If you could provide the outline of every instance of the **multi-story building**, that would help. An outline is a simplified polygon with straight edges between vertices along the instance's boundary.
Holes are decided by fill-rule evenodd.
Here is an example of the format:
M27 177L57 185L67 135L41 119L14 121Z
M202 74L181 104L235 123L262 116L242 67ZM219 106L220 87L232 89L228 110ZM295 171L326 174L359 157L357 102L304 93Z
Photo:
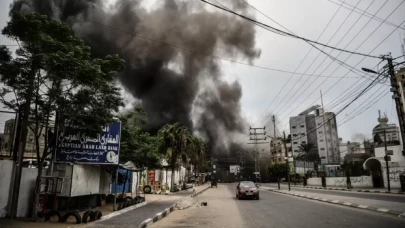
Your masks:
M278 138L276 139L272 139L270 142L270 149L271 163L284 163L285 161L284 159L286 155L285 150L284 143L282 138ZM288 157L291 157L292 155L291 143L290 142L286 142L287 152Z
M340 164L339 145L336 120L334 113L330 112L324 113L323 108L322 110L318 104L309 108L297 116L290 117L290 129L293 157L300 153L299 145L309 143L313 145L313 152L318 153L321 159L321 164Z
M321 164L340 164L339 140L338 137L337 126L335 114L332 112L327 112L325 113L323 109L320 108L315 111L316 115L315 117L316 129L316 134L318 142L318 147L319 155L321 159Z
M382 117L380 112L379 110L379 116L378 120L379 124L374 127L372 133L372 135L377 146L383 146L386 140L388 145L400 145L400 134L398 126L395 125L397 124L392 123L388 123L389 121L385 114Z
M10 119L5 122L4 131L4 149L7 151L11 151L14 144L14 140L15 136L14 132L15 130L15 119ZM28 129L27 139L26 144L24 155L25 158L36 158L35 134L34 133L31 129ZM41 155L45 146L45 133L43 133L39 139L39 143L40 153Z
M395 73L397 79L398 85L398 91L400 95L400 97L402 104L405 104L405 72L405 68L401 68L396 72ZM405 114L405 108L403 105L402 107L404 112Z

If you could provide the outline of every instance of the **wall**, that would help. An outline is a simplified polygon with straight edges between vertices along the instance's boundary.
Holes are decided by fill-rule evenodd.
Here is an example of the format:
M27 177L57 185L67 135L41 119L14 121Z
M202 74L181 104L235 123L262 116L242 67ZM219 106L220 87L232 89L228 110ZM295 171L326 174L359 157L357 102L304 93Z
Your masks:
M0 190L0 218L6 216L7 212L7 208L9 197L11 180L13 167L13 161L5 160L0 160L0 181L1 185Z
M35 182L38 174L38 169L34 168L23 168L22 170L22 174L18 204L17 217L25 217L29 216L31 211L33 198L33 194L35 186Z
M99 192L100 184L100 167L98 166L82 165L74 165L73 167L72 184L71 192L71 196L77 196L84 195L95 194Z
M390 167L389 171L390 181L390 187L393 188L401 188L399 177L399 176L401 173L405 174L405 167ZM386 169L384 166L383 171L383 176L384 184L385 188L388 188L387 181Z
M391 157L391 162L398 162L401 166L405 166L405 156L402 155L402 146L400 145L397 145L393 146L389 146L388 145L387 150L393 150L393 155L389 156ZM375 150L375 157L383 158L385 155L385 147L376 147Z
M22 173L20 189L19 196L17 213L17 217L24 217L28 216L31 210L31 206L33 197L33 191L35 186L35 182L37 175L37 169L29 168L23 168ZM13 166L13 161L9 161L3 160L5 161L0 161L0 181L1 185L0 190L0 217L5 217L7 214L7 207L9 198L11 198L10 193L11 182Z
M106 171L105 169L101 169L100 172L100 178L99 193L102 194L109 194L110 192L110 186L111 178L111 174Z
M361 176L357 177L350 177L352 187L362 187L369 188L373 187L373 185L371 176ZM346 187L346 177L327 177L326 180L326 186L329 187ZM321 178L309 178L308 181L308 185L311 186L322 186L322 183Z

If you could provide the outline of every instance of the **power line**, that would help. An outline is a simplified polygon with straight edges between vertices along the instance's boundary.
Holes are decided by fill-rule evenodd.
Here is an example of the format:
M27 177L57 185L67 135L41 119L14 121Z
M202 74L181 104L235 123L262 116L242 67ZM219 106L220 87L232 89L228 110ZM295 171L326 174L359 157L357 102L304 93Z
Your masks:
M282 106L280 112L277 114L280 115L285 111L284 108L298 93L303 86L308 82L306 80L302 86L297 90L295 92L286 103ZM347 20L352 14L353 10L345 19L340 25L339 27L331 37L328 41L327 44L334 38L337 33L342 27ZM356 21L351 27L345 34L338 42L335 46L339 45L341 42L358 21L357 19ZM316 79L311 82L310 82L306 88L302 90L301 94L297 96L300 97L316 80ZM305 72L303 73L305 73L310 69L317 59L318 59L319 55L318 55L307 68ZM325 57L319 65L315 69L312 73L313 74L314 74L327 58ZM332 61L322 72L322 73L326 71L332 63ZM299 80L297 80L293 88L298 84ZM362 0L358 1L357 6L361 1ZM331 54L332 50L328 53ZM334 72L329 75L331 75L335 72L334 70ZM368 6L370 7L372 3ZM337 56L338 57L342 52Z
M263 113L262 114L260 118L261 120L263 117L263 116L270 107L281 93L286 86L289 82L294 74L296 73L299 68L303 63L306 59L306 58L309 54L312 51L313 47L311 47L306 54L297 67L294 72L289 78L279 91L276 96L267 107ZM277 24L288 31L291 32L291 31L265 14L247 2L243 0L240 1L242 1L249 6L254 9L261 14ZM333 20L339 11L341 9L339 8L334 14L328 22L326 26L324 28L319 36L318 35L317 42L323 34L326 30L326 29ZM270 114L264 119L263 123L266 119L267 119ZM282 101L279 102L279 103L280 104Z
M373 56L357 52L354 52L334 47L315 41L299 36L278 29L268 25L255 20L245 16L237 13L233 11L220 6L214 4L205 0L199 0L205 3L227 12L238 16L248 21L252 22L256 24L259 24L266 27L276 31L282 34L308 42L326 47L344 52L368 57L381 59L381 57L377 56Z
M377 48L387 39L395 32L397 28L395 28L392 32L385 37L380 43L369 52L370 53L372 52ZM324 94L325 94L331 90L335 85L341 81L341 79L340 79L336 82L323 93ZM364 61L365 57L363 57L355 66L355 67L360 64L360 63ZM313 103L308 106L309 107L310 107L321 98L319 96ZM404 3L405 1L405 0L398 5L398 6L390 15L398 9L400 5ZM355 84L351 85L348 89L349 89L359 82L362 79L359 79ZM287 116L293 111L299 107L297 105ZM400 26L405 23L405 19L400 25L397 26ZM314 90L307 98L311 95L312 95L315 90ZM348 75L349 72L348 72L344 75ZM381 25L380 23L380 25L379 28Z
M367 12L364 12L367 10L363 10L353 6L345 2L346 1L336 0L338 1L344 4L344 5L348 5L350 7L344 6L341 7L351 10L353 9L357 9L359 11L353 11L359 14L361 13L365 14L366 17L373 19L380 22L384 20L383 19L377 16L373 16L373 15ZM384 23L391 26L395 27L399 26L391 22L387 21L384 22ZM330 0L328 0L328 1L337 5L341 5L338 3L334 2ZM405 30L405 28L400 27L402 28L399 29ZM387 0L386 1L384 4L389 1Z

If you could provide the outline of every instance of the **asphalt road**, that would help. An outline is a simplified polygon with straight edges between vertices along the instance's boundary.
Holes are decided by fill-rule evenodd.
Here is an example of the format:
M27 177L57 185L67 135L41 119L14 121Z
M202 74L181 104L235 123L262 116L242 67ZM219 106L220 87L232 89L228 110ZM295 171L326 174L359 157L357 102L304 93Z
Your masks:
M242 217L245 227L273 227L282 228L301 227L305 228L322 227L358 227L373 228L388 227L392 228L396 227L401 228L405 227L405 219L396 217L389 215L381 214L363 210L324 203L266 191L260 191L260 200L242 200L230 199L235 201ZM226 185L232 195L235 191L235 184Z
M348 191L328 190L317 189L299 188L291 188L301 192L320 193L324 194L329 195L343 196L360 198L378 200L394 202L405 203L405 195L386 194L382 193L374 193L352 192ZM277 184L262 184L262 186L270 187L274 187L277 188ZM283 189L288 189L288 186L281 185L280 188Z

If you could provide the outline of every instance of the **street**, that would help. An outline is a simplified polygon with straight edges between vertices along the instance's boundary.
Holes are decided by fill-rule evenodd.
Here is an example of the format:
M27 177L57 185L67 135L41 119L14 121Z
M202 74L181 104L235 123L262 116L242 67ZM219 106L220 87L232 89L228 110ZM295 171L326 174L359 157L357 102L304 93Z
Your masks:
M231 184L220 184L217 189L210 189L200 196L198 202L208 202L208 207L198 207L194 206L186 210L179 210L172 213L166 218L152 225L151 227L161 228L180 227L274 227L280 228L287 227L365 227L369 228L386 227L405 227L405 219L396 217L389 215L324 203L266 191L260 191L260 200L237 200L235 197L235 189L236 183Z

